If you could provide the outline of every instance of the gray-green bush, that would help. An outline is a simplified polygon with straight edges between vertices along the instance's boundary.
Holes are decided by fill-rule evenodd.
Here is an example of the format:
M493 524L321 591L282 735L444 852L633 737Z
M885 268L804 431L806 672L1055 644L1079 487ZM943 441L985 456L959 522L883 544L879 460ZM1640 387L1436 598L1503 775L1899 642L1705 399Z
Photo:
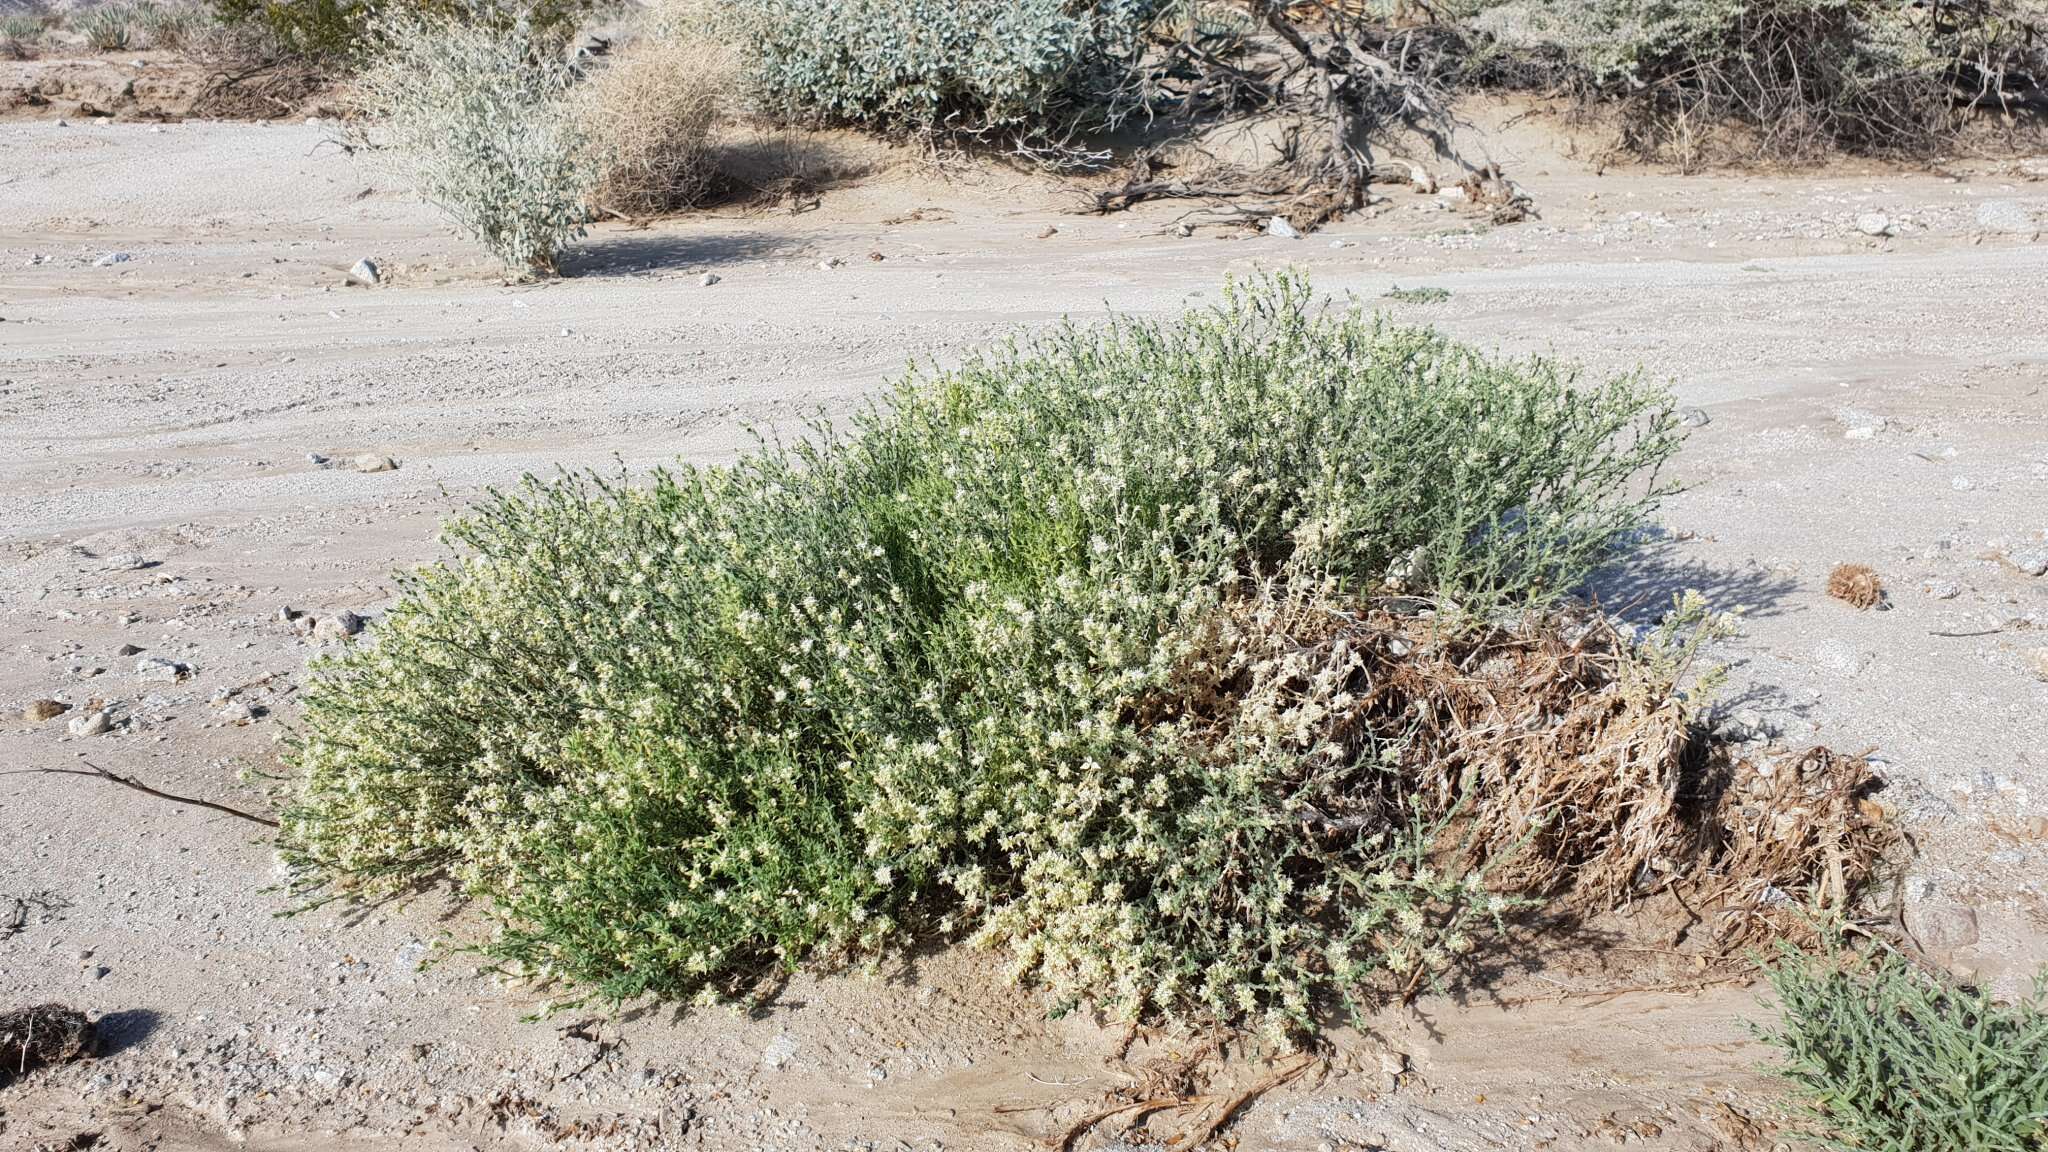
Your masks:
M518 24L469 23L449 17L393 16L379 26L379 48L354 87L360 117L352 127L358 143L392 167L423 198L438 207L517 276L554 273L561 247L582 234L588 218L585 198L597 171L576 127L568 96L575 78L566 61Z
M1888 950L1865 958L1809 957L1786 951L1770 977L1779 1002L1779 1021L1759 1031L1781 1057L1776 1071L1791 1087L1803 1108L1811 1141L1823 1147L1864 1152L2039 1152L2048 1146L2048 975L2030 997L2008 1004L1924 970Z
M1059 136L1114 114L1119 93L1129 90L1145 27L1159 4L1152 0L721 0L718 15L747 56L755 89L768 110L791 123L850 124L889 130L994 131L1031 137Z
M1220 307L1175 321L1069 328L935 374L914 374L849 429L761 447L732 466L660 472L639 486L575 476L498 495L450 528L457 556L406 577L404 597L372 638L321 667L288 758L304 779L284 818L283 849L308 888L380 891L445 874L496 911L500 928L486 950L526 974L562 979L608 997L718 995L800 960L871 956L919 931L959 931L1002 946L1062 1004L1298 1027L1317 996L1345 994L1377 974L1415 980L1448 968L1503 901L1424 858L1433 830L1379 820L1333 840L1301 814L1377 779L1399 736L1323 748L1318 725L1343 706L1350 664L1303 670L1269 621L1330 612L1395 580L1470 619L1555 601L1605 558L1663 494L1654 474L1679 442L1667 394L1632 377L1590 383L1550 360L1503 361L1355 311L1322 312L1299 280L1231 287Z

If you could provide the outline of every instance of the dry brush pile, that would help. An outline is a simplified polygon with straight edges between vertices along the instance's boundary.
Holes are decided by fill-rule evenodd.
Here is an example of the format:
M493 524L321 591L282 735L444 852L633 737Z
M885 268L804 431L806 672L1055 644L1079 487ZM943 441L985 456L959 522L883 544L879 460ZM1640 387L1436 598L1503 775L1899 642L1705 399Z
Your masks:
M1851 905L1886 839L1861 761L1817 754L1766 781L1702 750L1694 658L1713 621L1696 600L1676 604L1664 630L1632 640L1568 598L1668 491L1657 473L1680 443L1668 395L1632 377L1591 382L1553 361L1495 361L1431 334L1318 303L1300 281L1232 286L1222 306L1171 322L1069 330L903 386L850 430L760 449L730 468L684 468L633 486L583 476L527 483L452 526L458 555L408 576L403 601L369 639L320 669L289 759L300 775L281 841L305 891L367 897L446 877L492 909L498 928L483 948L515 972L607 998L746 996L759 980L806 963L872 962L920 936L964 937L997 948L1057 1006L1090 1006L1116 1018L1230 1021L1285 1036L1313 1030L1330 1008L1437 985L1524 912L1671 899L1707 919L1725 949L1810 906Z

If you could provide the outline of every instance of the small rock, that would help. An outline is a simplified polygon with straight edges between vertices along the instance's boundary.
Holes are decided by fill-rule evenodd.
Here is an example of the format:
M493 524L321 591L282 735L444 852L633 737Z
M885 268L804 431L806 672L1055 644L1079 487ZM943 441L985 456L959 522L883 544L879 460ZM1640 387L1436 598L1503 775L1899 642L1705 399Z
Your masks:
M24 720L30 724L41 723L70 711L71 706L60 701L46 698L34 700L23 709Z
M1952 478L1951 485L1953 490L1961 492L1972 491L1976 486L1975 481L1966 476L1957 476Z
M1873 237L1883 237L1892 235L1895 231L1892 221L1884 213L1870 212L1859 215L1856 219L1856 228L1862 234Z
M1694 407L1686 409L1681 413L1680 420L1684 426L1697 428L1707 426L1711 421L1711 416L1702 409Z
M1841 640L1830 639L1824 641L1813 649L1813 656L1816 663L1826 668L1845 675L1857 675L1869 661L1866 655Z
M104 571L130 571L144 569L151 566L152 562L141 555L132 553L121 553L106 558L100 568Z
M794 1056L797 1049L797 1041L785 1032L780 1033L767 1044L762 1055L762 1066L771 1069L779 1069L787 1065Z
M2030 673L2038 680L2048 683L2048 647L2031 649L2027 654L2026 658Z
M1182 238L1190 238L1196 233L1193 225L1186 222L1181 222L1176 225L1175 230L1177 235Z
M369 287L378 285L381 280L379 268L374 261L367 257L359 260L347 270L347 282L361 286Z
M311 616L302 614L297 616L289 622L293 633L302 637L312 635L314 630L318 623L317 619Z
M146 650L133 644L124 644L115 651L117 656L125 657L137 655Z
M225 723L242 726L253 722L256 717L256 712L248 703L237 700L228 703L218 714L218 718Z
M714 272L706 272L699 279L700 286L705 287L709 287L718 284L723 278Z
M321 618L312 630L315 638L323 642L336 642L361 633L365 623L363 618L351 611L344 610L331 616Z
M1948 600L1956 598L1961 593L1961 587L1956 582L1943 579L1930 579L1923 584L1923 590L1926 595L1937 600Z
M103 254L93 261L95 267L109 267L132 260L132 255L124 251L115 251Z
M377 473L395 470L400 466L392 457L374 453L365 453L356 457L353 462L354 469L361 473Z
M276 618L279 622L288 624L299 618L300 613L288 605L279 607Z
M1975 944L1980 936L1975 911L1966 905L1945 903L1908 907L1907 925L1920 944L1931 952L1946 953Z
M1330 242L1329 247L1334 250L1339 250L1348 248L1354 246L1354 242L1342 239L1338 239Z
M145 657L137 662L136 669L137 678L146 683L175 683L189 677L193 670L189 664L157 657Z
M311 452L307 453L308 463L315 467L325 467L329 465L330 461L329 457L323 454L315 452Z
M104 734L112 729L112 721L106 711L102 710L73 717L68 724L68 730L73 737L85 738Z
M2037 226L2029 210L2018 202L2007 200L1988 200L1978 204L1975 215L1978 228L1994 233L2029 234L2037 230Z
M838 256L834 256L821 261L820 266L821 270L829 271L840 267L846 262Z
M1300 238L1300 234L1288 220L1280 216L1273 216L1266 221L1265 230L1268 235L1283 238L1296 239Z
M2023 574L2032 577L2038 577L2048 572L2048 545L2011 550L2005 554L2005 560L2013 567Z

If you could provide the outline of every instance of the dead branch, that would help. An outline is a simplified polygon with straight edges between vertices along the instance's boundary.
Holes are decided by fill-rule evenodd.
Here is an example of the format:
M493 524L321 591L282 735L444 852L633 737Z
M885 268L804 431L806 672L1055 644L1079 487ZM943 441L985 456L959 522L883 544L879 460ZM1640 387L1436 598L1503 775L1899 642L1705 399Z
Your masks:
M270 828L279 828L278 821L212 801L165 792L145 784L134 778L109 771L87 761L80 761L92 770L88 772L74 769L48 768L23 769L1 774L8 775L31 774L51 774L70 775L101 779L166 801L209 809Z

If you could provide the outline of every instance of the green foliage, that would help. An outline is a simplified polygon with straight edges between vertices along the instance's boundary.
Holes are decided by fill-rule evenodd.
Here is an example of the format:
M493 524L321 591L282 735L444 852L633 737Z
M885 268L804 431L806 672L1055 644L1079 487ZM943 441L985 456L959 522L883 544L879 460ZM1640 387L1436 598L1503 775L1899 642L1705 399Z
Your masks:
M280 842L305 883L377 892L445 873L496 909L502 929L487 948L513 967L619 997L737 993L764 970L815 958L874 956L909 931L971 931L1067 1005L1299 1027L1311 1001L1379 976L1410 985L1448 969L1503 903L1426 859L1438 829L1361 823L1341 836L1309 819L1378 776L1398 737L1340 750L1319 736L1352 671L1340 644L1328 666L1307 667L1282 637L1391 577L1475 616L1554 601L1602 561L1663 493L1654 473L1679 443L1667 394L1628 377L1591 385L1549 360L1501 361L1353 310L1324 312L1298 279L1229 288L1221 306L1161 325L1123 319L1005 348L938 375L914 374L845 433L822 428L795 446L764 445L732 466L660 472L638 487L585 478L525 482L450 527L458 557L414 573L375 638L322 665L289 758L304 778Z
M378 47L377 27L386 15L398 21L444 19L508 32L517 27L539 44L559 46L573 33L578 20L591 8L590 0L538 0L514 5L498 0L211 0L216 18L227 27L258 26L268 30L284 55L334 65L358 64Z
M359 77L354 90L363 119L355 128L360 143L391 165L425 199L432 202L518 276L553 273L561 246L582 235L587 216L584 198L596 169L576 129L568 94L575 77L565 60L522 27L467 23L448 17L393 17L378 26L382 47Z
M1780 1021L1760 1034L1779 1051L1783 1063L1775 1070L1793 1087L1811 1121L1813 1141L1822 1147L1878 1152L2039 1152L2048 1146L2048 976L2026 1000L1999 1004L1985 992L1955 985L1887 951L1870 958L1812 958L1787 950L1770 978L1780 1002Z
M1127 83L1155 0L721 0L719 14L732 42L745 52L754 85L768 110L787 121L805 124L852 124L884 129L1019 130L1032 135L1058 135L1087 120L1112 113L1116 95Z
M22 59L30 57L46 35L46 26L43 17L30 13L12 13L0 17L0 56Z
M1440 303L1451 298L1452 292L1448 289L1437 286L1427 286L1411 288L1402 288L1397 286L1383 294L1384 298L1402 303L1423 304Z
M81 34L92 49L104 52L127 50L132 47L135 36L134 12L127 4L108 4L93 8L72 21L73 28Z

